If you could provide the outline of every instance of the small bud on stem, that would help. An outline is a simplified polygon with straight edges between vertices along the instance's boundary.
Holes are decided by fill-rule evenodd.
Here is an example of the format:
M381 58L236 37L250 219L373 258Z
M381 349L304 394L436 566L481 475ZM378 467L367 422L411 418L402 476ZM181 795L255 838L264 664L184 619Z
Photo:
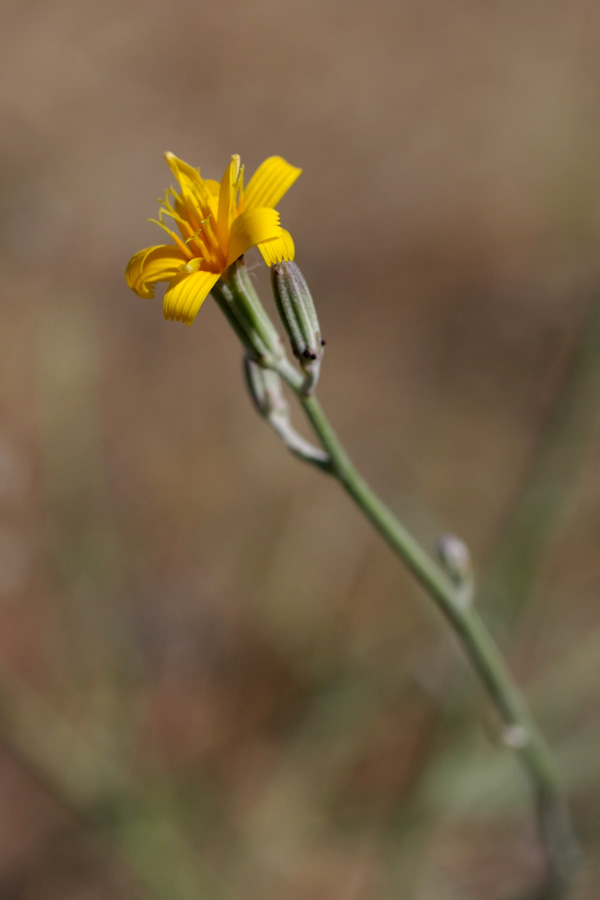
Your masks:
M472 601L474 586L473 568L469 551L465 543L459 538L452 534L445 534L440 537L437 544L437 555L456 587L459 594L459 598L462 605L469 605Z

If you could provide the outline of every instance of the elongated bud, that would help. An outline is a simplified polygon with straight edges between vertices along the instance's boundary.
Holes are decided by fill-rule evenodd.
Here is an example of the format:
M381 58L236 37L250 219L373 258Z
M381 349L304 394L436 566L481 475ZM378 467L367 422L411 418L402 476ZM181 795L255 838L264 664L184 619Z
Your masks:
M279 314L290 339L293 352L298 359L303 370L310 378L307 393L310 393L316 384L325 343L322 339L315 306L308 286L298 266L293 262L284 261L271 267L273 290Z
M249 393L256 409L262 417L269 419L274 415L289 419L289 406L283 394L281 381L277 373L271 370L262 368L254 362L246 355L243 360L244 374Z
M283 394L281 379L275 371L260 366L246 355L243 361L245 379L251 398L256 409L292 453L301 459L329 471L330 463L329 455L322 449L313 445L299 434L294 428L290 420L289 406Z

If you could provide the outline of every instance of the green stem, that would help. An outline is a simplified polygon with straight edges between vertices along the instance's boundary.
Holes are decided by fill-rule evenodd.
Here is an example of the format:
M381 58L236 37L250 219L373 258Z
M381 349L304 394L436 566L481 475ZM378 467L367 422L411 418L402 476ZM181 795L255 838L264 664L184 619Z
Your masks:
M360 509L411 571L432 598L453 629L504 723L506 743L517 751L534 791L540 837L547 858L548 876L544 896L548 900L564 896L573 875L579 854L552 754L544 738L533 721L525 701L492 637L472 604L465 604L455 585L374 492L353 465L316 398L302 396L302 378L290 364L286 362L277 369L293 390L330 460L329 471L338 480Z

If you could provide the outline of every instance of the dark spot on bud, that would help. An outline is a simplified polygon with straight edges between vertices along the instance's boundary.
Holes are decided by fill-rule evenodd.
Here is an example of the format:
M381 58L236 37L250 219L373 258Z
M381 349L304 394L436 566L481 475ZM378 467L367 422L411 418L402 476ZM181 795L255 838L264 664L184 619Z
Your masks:
M312 360L316 360L317 358L317 354L313 353L310 353L309 355Z
M311 354L307 347L305 348L302 354L304 358L314 358Z
M325 339L321 339L320 344L321 342L321 346L325 346L326 344L326 343Z

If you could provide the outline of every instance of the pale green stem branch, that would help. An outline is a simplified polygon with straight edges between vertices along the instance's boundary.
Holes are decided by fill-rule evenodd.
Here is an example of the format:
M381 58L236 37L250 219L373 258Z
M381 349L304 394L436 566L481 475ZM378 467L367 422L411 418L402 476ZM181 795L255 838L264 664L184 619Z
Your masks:
M545 898L563 897L572 878L579 854L552 754L544 738L533 721L523 697L494 641L473 605L465 605L460 592L434 560L421 546L370 487L354 466L336 435L317 399L302 395L302 376L286 360L276 368L294 392L330 460L328 471L335 477L432 598L453 629L503 722L506 744L517 752L534 791L540 837L546 854L548 873Z
M555 900L564 896L572 877L579 855L560 781L550 749L534 722L523 697L494 641L472 603L465 603L464 593L439 566L370 487L354 466L332 428L316 397L306 395L302 376L279 351L278 343L272 342L277 352L266 356L262 355L262 331L256 329L249 341L249 349L261 366L273 369L293 390L329 460L324 469L335 477L432 598L453 629L482 684L492 701L504 725L503 737L506 745L518 753L534 792L540 837L546 855L547 875L543 889L544 900ZM252 319L263 319L264 311L249 282L235 266L227 280L227 302L233 304L228 314L239 308L241 322L246 307L252 308ZM255 337L261 344L257 349L253 344Z

